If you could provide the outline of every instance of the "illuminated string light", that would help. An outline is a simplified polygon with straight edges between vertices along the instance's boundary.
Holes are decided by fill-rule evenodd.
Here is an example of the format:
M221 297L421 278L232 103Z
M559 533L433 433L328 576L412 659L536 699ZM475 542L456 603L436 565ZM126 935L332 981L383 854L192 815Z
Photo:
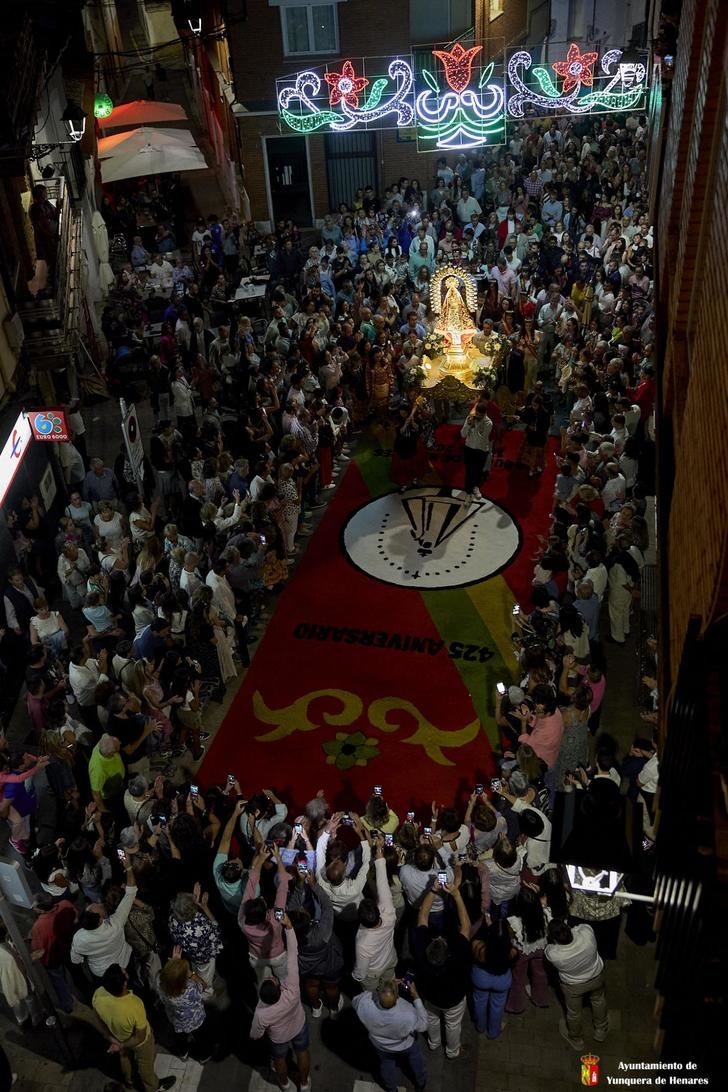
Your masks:
M359 93L369 84L369 80L363 77L357 77L351 62L347 60L343 65L341 73L331 72L325 72L324 78L330 88L329 101L332 106L343 103L355 109L359 106Z
M448 50L431 50L444 71L444 89L429 68L418 72L416 88L413 57L390 59L386 76L371 77L364 74L365 62L343 61L341 70L319 73L310 69L278 81L278 110L281 121L291 130L305 135L322 129L334 132L354 131L358 128L398 128L416 125L419 140L432 147L466 149L504 141L506 116L521 118L527 105L552 116L610 112L641 108L647 91L647 68L643 62L622 62L623 50L610 49L601 56L593 52L583 52L577 43L570 43L565 59L553 62L549 68L534 64L529 53L521 49L509 56L504 79L493 78L493 62L474 70L482 44L467 49L458 43Z
M472 149L488 143L496 143L503 138L505 94L502 87L494 83L487 83L493 73L493 64L488 65L481 74L477 90L468 87L472 80L472 61L482 47L478 47L465 51L459 45L449 52L433 50L432 54L441 61L445 70L445 78L451 89L443 94L434 76L425 69L421 77L429 85L416 96L415 107L419 122L417 135L423 142L434 140L436 148L459 149ZM489 95L490 101L484 101L484 95ZM430 99L436 104L431 106Z
M647 70L643 63L621 63L623 51L618 49L610 50L602 56L600 66L604 75L610 77L606 85L581 95L582 86L594 87L594 75L591 69L599 54L581 53L577 45L571 44L565 61L552 63L552 67L563 80L561 93L555 86L548 70L540 66L533 69L532 74L543 94L523 82L520 70L528 71L533 63L530 54L519 50L511 56L507 66L507 79L516 92L507 99L507 111L513 117L523 117L525 105L533 105L551 113L585 114L591 112L621 111L639 106L647 91ZM616 72L610 71L616 65Z
M442 63L445 69L445 77L449 86L457 93L461 93L471 81L473 59L482 50L482 46L475 46L468 50L463 49L462 44L458 43L449 51L432 50L432 55L438 58Z
M552 63L551 67L563 80L563 94L566 95L574 87L579 88L582 84L591 87L593 83L593 76L592 67L598 58L598 52L590 52L582 54L577 44L573 42L569 48L566 60Z

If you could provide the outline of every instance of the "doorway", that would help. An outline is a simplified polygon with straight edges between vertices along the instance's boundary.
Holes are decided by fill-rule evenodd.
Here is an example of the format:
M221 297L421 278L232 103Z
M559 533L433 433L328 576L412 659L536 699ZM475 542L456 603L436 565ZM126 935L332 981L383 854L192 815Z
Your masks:
M362 132L325 135L325 151L327 166L329 197L329 206L332 211L338 209L341 202L349 206L357 190L371 185L377 191L377 171L376 132Z
M312 227L312 213L309 164L306 138L301 136L265 137L267 173L270 199L270 208L273 224L280 219L291 219L300 227Z

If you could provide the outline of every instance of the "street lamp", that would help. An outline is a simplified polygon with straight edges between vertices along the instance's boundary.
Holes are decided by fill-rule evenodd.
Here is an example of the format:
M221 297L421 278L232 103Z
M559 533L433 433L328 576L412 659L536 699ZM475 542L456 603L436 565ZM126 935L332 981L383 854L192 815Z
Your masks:
M68 100L66 108L61 118L65 126L71 141L76 142L80 141L85 131L86 121L86 115L82 108L75 102Z

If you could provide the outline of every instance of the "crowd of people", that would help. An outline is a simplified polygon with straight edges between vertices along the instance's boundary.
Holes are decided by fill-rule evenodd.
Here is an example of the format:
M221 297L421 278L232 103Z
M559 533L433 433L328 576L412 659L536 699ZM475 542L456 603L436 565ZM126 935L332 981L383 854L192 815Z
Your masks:
M564 1003L558 1031L576 1051L606 1038L605 962L615 958L624 899L574 889L550 857L551 819L556 792L588 793L600 805L623 793L641 805L649 835L658 771L652 732L645 726L625 755L600 718L609 669L602 639L626 643L647 545L646 500L652 486L654 380L651 247L646 198L644 118L515 125L506 147L438 162L427 189L404 177L379 195L369 186L324 221L317 245L304 246L295 224L282 222L264 239L233 215L196 224L187 250L162 210L153 248L143 245L132 203L106 199L103 212L125 243L124 261L104 319L112 380L130 355L142 360L155 426L141 471L123 446L112 467L86 449L82 409L68 406L71 441L61 454L68 501L57 523L33 494L7 515L18 563L6 573L0 624L0 658L9 678L24 679L29 736L0 750L1 806L12 848L32 877L37 918L29 944L61 1010L71 1013L89 1001L128 1087L135 1079L146 1092L172 1084L154 1073L154 1029L202 1063L229 1050L246 1018L252 1039L267 1038L275 1080L282 1089L311 1088L308 1019L338 1019L350 1001L369 1037L383 1086L394 1092L401 1062L423 1090L428 1076L420 1041L456 1060L467 1011L478 1033L500 1036L503 1013ZM341 813L304 785L286 802L232 770L225 785L196 785L194 774L205 750L204 712L249 664L249 653L312 523L346 463L357 430L373 424L380 452L393 451L392 478L402 489L431 470L427 453L443 414L412 380L432 326L428 280L442 261L473 273L479 285L476 325L508 340L501 373L469 409L463 429L467 492L478 494L505 429L521 429L523 473L513 470L512 489L558 460L552 517L534 573L532 602L514 608L514 678L497 686L498 776L462 801L399 815L390 806L406 793L394 782ZM33 1018L33 990L3 937L0 960L9 963L2 989L20 1021ZM234 290L258 265L268 279L265 317L247 315ZM646 666L644 725L655 720L655 671ZM164 301L159 337L149 334L150 293Z

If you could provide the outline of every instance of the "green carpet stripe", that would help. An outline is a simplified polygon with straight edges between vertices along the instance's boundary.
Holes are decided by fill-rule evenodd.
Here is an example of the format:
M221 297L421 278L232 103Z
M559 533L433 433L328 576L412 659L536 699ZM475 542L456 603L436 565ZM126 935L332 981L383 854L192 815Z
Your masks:
M391 457L387 455L375 455L374 452L377 447L377 442L373 442L368 437L360 442L356 450L355 461L362 476L373 497L378 496L394 489L389 477L389 472Z
M485 582L471 586L467 590L468 597L476 608L508 667L507 677L504 681L508 682L516 669L511 638L512 628L512 610L515 600L512 592L503 576L499 575Z
M490 649L495 654L484 663L454 658L454 663L470 695L475 711L482 723L486 736L494 748L499 744L499 736L494 719L494 695L496 682L509 676L500 650L468 595L467 589L454 589L450 591L434 591L421 593L424 602L443 640L447 643L459 642L464 645L473 645Z

